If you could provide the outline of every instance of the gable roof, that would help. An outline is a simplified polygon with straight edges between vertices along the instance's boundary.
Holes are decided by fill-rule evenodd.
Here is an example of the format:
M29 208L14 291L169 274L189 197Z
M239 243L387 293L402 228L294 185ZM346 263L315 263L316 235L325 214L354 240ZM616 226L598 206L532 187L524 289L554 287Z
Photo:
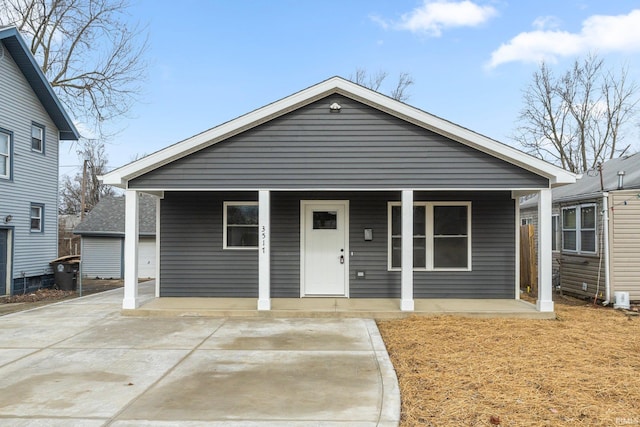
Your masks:
M33 90L35 94L55 124L59 131L59 136L61 140L78 140L80 135L74 125L30 51L21 35L15 27L0 28L0 42L9 53Z
M575 182L575 175L539 159L533 157L511 147L379 93L339 77L333 77L322 82L187 139L110 172L102 177L103 183L122 187L126 186L127 181L252 128L295 110L334 93L340 94L419 126L502 160L549 179L552 186Z
M583 174L575 183L553 189L552 196L553 202L572 201L600 196L605 192L618 190L618 171L625 171L623 179L623 189L640 189L640 152L632 155L609 160L602 164L602 188L601 185L600 176L597 170L590 170ZM533 197L520 204L521 209L537 206L538 201L537 197Z
M74 234L89 236L112 236L117 237L124 236L125 232L125 198L121 196L103 198L87 215L83 221L73 230ZM156 204L155 197L144 194L141 194L139 204L139 234L145 236L154 236L156 231Z

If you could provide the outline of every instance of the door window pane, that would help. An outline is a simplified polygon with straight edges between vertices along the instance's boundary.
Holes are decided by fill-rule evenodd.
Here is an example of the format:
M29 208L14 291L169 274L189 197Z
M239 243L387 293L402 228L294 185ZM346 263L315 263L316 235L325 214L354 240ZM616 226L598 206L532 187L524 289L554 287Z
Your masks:
M313 229L337 229L337 211L313 211Z

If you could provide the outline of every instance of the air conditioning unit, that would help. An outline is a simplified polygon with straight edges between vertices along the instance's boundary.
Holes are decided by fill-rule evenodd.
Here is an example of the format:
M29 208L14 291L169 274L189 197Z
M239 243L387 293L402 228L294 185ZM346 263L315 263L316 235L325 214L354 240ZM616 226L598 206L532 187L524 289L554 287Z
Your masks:
M614 292L614 308L630 309L630 305L629 292Z

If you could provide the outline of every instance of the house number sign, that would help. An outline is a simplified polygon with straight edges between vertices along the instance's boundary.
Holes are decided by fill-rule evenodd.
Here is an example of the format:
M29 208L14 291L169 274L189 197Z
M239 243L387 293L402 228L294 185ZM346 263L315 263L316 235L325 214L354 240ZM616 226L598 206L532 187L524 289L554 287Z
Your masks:
M263 225L261 228L261 232L260 235L261 239L261 243L262 253L265 254L266 254L267 244L267 231L266 226Z

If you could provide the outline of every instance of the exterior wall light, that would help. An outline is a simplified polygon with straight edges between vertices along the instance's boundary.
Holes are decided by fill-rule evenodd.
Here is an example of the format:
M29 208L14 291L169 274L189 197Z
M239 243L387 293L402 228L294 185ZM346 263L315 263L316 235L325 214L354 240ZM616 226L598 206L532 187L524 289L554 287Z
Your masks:
M13 219L12 215L7 215L4 219L4 223L8 223Z
M330 112L333 113L339 113L341 109L341 105L336 102L334 102L334 103L330 105Z

